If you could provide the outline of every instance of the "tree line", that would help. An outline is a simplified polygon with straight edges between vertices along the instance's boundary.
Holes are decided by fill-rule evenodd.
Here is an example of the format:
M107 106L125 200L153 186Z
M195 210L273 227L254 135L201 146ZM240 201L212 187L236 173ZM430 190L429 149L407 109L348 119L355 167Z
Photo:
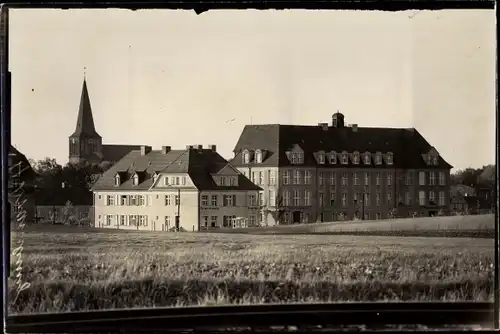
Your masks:
M111 167L111 163L105 161L98 164L91 164L85 161L75 164L59 165L55 159L47 157L46 159L36 161L31 159L29 161L33 169L37 173L36 186L36 201L37 205L64 205L69 201L75 205L92 205L93 201L91 187L104 172Z
M454 172L451 176L451 181L452 185L457 185L461 184L475 188L487 188L493 190L495 189L495 183L496 165L490 164L479 168L468 168Z

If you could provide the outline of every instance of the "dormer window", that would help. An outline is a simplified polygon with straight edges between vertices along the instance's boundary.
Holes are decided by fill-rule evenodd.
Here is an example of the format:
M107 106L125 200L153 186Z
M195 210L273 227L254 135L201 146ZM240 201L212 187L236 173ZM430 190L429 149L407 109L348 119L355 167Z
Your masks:
M304 162L304 158L302 153L296 152L292 152L291 155L291 160L292 164L300 164Z
M330 164L336 164L337 162L337 156L336 152L332 152L331 154L330 152Z
M115 186L120 186L121 182L121 179L119 174L116 174L115 177L115 183L114 181Z
M219 182L220 186L225 186L225 177L220 177L220 178Z
M387 153L386 159L387 165L392 165L393 163L393 153L389 152L390 153Z
M256 163L262 163L262 152L259 148L257 151L256 149L255 155L255 159Z
M133 177L133 185L136 186L139 184L139 176L136 174L134 174Z
M343 151L341 157L341 163L344 164L348 164L348 153L345 151Z
M321 153L318 153L318 160L319 164L324 164L325 162L325 154L323 152L319 152Z
M382 156L380 152L377 152L375 158L375 164L378 165L382 164Z
M164 180L164 185L169 185L170 184L169 181L169 177L167 176L165 176L163 180Z
M359 164L360 160L360 156L359 152L355 151L353 155L353 163L355 164Z
M243 153L243 162L244 164L248 164L250 161L250 152L248 150L244 150Z
M371 154L368 152L367 151L364 155L364 163L367 165L371 164Z
M432 159L432 161L434 165L438 165L439 161L439 157L437 156L433 156Z

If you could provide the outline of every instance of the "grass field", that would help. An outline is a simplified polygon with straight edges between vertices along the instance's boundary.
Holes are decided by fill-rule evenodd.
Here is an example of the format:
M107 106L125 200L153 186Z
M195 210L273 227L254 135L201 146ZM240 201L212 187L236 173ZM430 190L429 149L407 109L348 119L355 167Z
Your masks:
M428 300L492 300L493 291L494 259L493 239L479 238L444 238L329 235L275 235L139 232L51 226L47 227L27 227L24 233L13 232L13 248L22 239L24 243L20 256L12 256L12 271L21 267L21 280L9 279L10 313L49 312L138 307L263 303ZM480 230L482 222L492 218L472 216L468 217L454 217L434 221L441 226L475 226ZM16 295L16 287L23 282L30 283L30 287ZM379 221L382 225L395 230L396 221L386 222ZM369 221L366 226L357 228L372 229ZM324 229L334 228L325 224Z

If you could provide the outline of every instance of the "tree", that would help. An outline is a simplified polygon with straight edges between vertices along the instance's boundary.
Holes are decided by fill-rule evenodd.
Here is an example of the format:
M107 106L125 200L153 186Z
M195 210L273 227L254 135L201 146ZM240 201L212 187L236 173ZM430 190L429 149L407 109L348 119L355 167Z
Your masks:
M491 165L484 166L481 172L478 176L477 180L477 184L491 189L494 189L495 185L495 179L496 169L495 165Z

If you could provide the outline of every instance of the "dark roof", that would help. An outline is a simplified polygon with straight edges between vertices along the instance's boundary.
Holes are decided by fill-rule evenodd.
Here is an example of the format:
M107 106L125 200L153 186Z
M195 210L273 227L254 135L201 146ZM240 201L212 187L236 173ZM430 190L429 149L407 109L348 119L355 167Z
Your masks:
M160 150L153 150L142 156L140 150L134 150L130 152L105 172L101 178L94 185L93 190L148 190L153 184L153 175L156 173L188 173L194 184L200 190L261 190L261 188L252 183L250 180L234 168L230 168L238 177L238 186L218 186L213 179L211 175L219 172L227 167L228 163L225 159L216 152L209 149L200 149L193 148L182 150L172 150L165 154ZM114 179L118 172L124 180L118 188L114 184ZM139 171L139 185L134 186L132 182L132 176Z
M134 150L140 150L141 145L124 145L106 144L102 144L102 153L103 155L101 161L108 161L114 163L120 160L130 152Z
M230 162L235 166L244 166L242 159L242 153L244 149L253 150L262 149L266 152L262 162L257 164L252 161L247 165L252 166L290 166L291 164L287 157L286 152L292 150L304 150L304 161L303 166L348 167L366 167L362 163L353 165L350 157L348 165L329 165L327 158L325 164L317 164L316 154L321 151L328 153L334 150L337 154L346 151L351 154L356 150L361 154L368 152L374 154L378 152L384 153L393 152L393 165L378 165L377 168L386 166L390 168L453 168L443 158L439 156L439 164L435 166L428 166L422 155L426 154L433 148L415 128L381 128L357 127L356 131L351 127L336 127L328 126L324 128L318 125L313 126L268 124L269 125L246 125L243 130L233 151L236 155Z
M86 80L84 79L81 96L78 114L76 128L74 132L70 137L88 137L93 138L97 137L101 138L99 134L96 132L95 128L89 96L87 88Z
M18 150L14 146L10 145L9 155L12 166L19 164L20 169L9 171L12 173L9 175L14 175L20 173L17 171L21 170L21 179L28 180L28 179L32 180L38 175L33 169L31 165L25 155Z

